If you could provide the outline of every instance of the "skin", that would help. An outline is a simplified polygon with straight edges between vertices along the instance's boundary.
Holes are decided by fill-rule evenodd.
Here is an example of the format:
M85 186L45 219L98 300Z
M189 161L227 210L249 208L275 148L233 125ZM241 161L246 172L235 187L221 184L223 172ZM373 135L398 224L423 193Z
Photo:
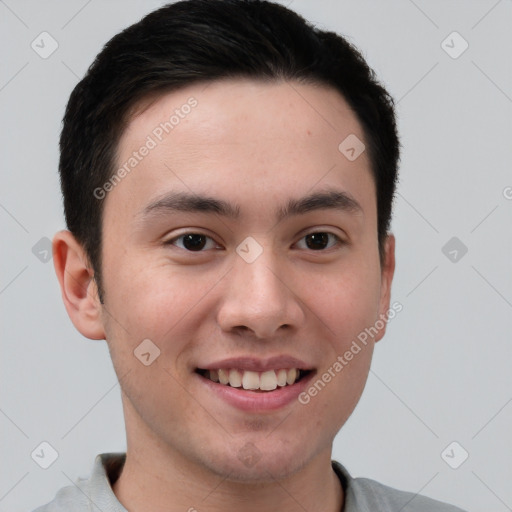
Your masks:
M161 96L148 104L132 119L120 142L118 162L122 165L159 123L193 96L199 103L104 199L102 268L105 305L101 305L84 251L69 232L63 230L54 237L54 261L67 311L76 328L89 339L106 339L121 386L127 434L127 461L113 489L120 502L131 511L236 510L296 510L299 502L305 510L340 511L344 492L330 465L333 439L355 408L367 380L374 344L385 335L385 326L307 406L295 401L274 411L244 412L207 390L195 368L228 357L249 355L260 359L284 353L304 360L321 375L349 348L358 335L388 311L395 264L395 236L388 235L384 266L379 263L375 188L366 151L352 163L337 148L350 133L364 141L362 128L342 97L332 88L294 83L263 83L247 80L233 80L193 86ZM241 217L235 220L211 213L169 212L143 219L140 212L150 203L170 190L204 194L239 205ZM290 199L329 189L343 190L361 205L360 213L323 208L276 222L274 212ZM263 253L250 265L236 253L237 246L250 235L262 246ZM147 337L162 351L150 366L143 365L132 352ZM178 235L201 232L211 238L203 252L187 251ZM309 249L305 236L313 231L336 234L344 243L330 237L327 249ZM254 465L245 465L239 455L248 442L256 449L260 459Z

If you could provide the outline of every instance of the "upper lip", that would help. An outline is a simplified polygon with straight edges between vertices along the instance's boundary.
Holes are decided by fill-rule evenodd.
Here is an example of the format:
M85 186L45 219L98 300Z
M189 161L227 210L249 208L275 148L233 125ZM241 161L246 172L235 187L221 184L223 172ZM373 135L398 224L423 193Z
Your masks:
M248 356L230 358L221 360L198 367L204 370L233 369L248 370L248 371L263 372L269 370L286 369L295 368L305 370L309 370L313 369L312 367L303 361L294 357L286 355L280 355L265 359L261 359Z

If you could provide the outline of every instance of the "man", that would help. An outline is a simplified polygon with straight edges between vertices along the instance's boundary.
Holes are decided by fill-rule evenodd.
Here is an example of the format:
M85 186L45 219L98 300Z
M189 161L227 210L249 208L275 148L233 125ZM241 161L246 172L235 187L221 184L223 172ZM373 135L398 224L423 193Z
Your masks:
M340 36L314 29L289 9L268 2L237 0L190 0L166 6L111 39L69 98L62 131L60 169L67 227L54 238L54 261L66 309L77 330L90 339L106 339L121 388L127 435L127 454L99 454L90 477L60 491L54 501L38 511L127 510L131 512L246 510L395 511L456 511L455 507L363 479L353 479L342 465L331 461L333 439L353 411L366 384L374 343L383 337L390 312L395 240L389 229L399 153L393 102L358 52Z

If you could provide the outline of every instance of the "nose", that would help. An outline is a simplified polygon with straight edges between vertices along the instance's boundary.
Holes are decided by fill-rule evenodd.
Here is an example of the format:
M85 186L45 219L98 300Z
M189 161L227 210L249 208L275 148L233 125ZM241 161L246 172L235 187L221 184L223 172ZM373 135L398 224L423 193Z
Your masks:
M290 270L284 271L283 265L279 266L267 249L255 262L248 263L241 258L237 257L234 266L227 277L226 284L218 312L217 322L223 331L239 334L246 332L259 339L269 339L295 330L301 326L305 319L304 310L298 297L294 291L294 285Z

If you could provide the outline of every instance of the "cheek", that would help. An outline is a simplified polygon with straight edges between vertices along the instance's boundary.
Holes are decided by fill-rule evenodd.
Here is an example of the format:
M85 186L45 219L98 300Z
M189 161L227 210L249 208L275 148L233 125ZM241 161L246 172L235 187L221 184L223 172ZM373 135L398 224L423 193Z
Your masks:
M131 352L145 339L149 339L157 345L164 355L173 355L172 359L184 350L189 340L187 333L198 326L203 319L201 316L204 311L203 300L212 290L219 279L219 272L204 273L200 280L191 275L191 267L186 268L169 265L166 261L149 262L143 259L131 261L126 257L121 266L110 265L104 274L109 278L105 281L107 318L108 324L107 334L118 350L121 345L124 351Z
M188 395L183 394L183 369L177 368L177 362L186 351L193 334L188 315L193 315L195 307L208 288L208 281L189 287L189 280L170 267L143 265L125 259L122 266L108 268L108 279L105 283L106 298L104 317L107 325L106 333L113 364L124 392L137 412L156 428L158 418L164 409L164 404L172 401L179 410L184 410ZM174 421L169 411L168 422ZM195 411L191 410L185 414L193 415ZM148 357L145 365L144 356L147 352Z
M342 349L345 344L374 322L377 317L380 299L380 283L378 275L372 267L367 268L363 266L348 265L344 268L324 275L320 275L315 278L315 286L311 287L308 283L304 283L304 292L309 306L322 321L331 337L335 338L337 349Z

